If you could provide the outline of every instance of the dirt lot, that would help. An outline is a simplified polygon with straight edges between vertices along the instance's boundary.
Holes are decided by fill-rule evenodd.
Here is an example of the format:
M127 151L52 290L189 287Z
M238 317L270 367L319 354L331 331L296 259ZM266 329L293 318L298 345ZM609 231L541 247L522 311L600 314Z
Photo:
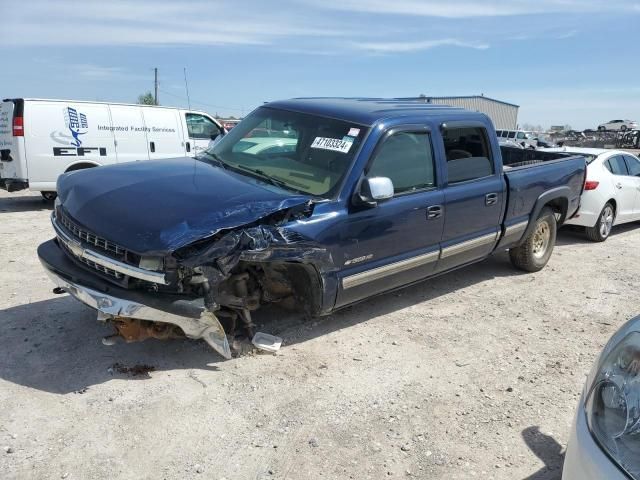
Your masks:
M3 479L164 479L364 479L399 478L460 479L560 479L562 458L574 410L586 374L606 339L627 319L640 312L637 299L640 231L631 226L618 227L605 245L589 243L575 232L562 231L548 267L536 275L516 272L504 254L459 271L395 293L385 295L319 320L305 323L290 314L274 311L257 315L263 330L284 337L285 345L277 355L258 355L223 361L202 342L182 340L103 346L100 338L112 331L96 322L94 312L66 295L55 295L35 255L36 245L52 236L48 208L37 196L0 193L0 448L0 470ZM149 365L132 372L125 369Z

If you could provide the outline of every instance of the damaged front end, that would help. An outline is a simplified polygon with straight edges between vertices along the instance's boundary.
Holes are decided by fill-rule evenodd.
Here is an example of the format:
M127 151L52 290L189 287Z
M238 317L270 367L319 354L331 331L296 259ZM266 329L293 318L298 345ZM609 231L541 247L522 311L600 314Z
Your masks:
M251 313L264 304L278 303L287 308L300 310L311 316L321 311L323 274L333 268L330 254L291 229L291 225L310 216L314 206L310 200L263 205L264 214L249 223L204 231L196 231L180 226L181 233L163 231L167 248L164 252L135 253L111 242L89 230L76 220L59 203L54 210L52 221L57 237L39 247L39 256L49 275L58 287L98 311L98 320L114 324L118 336L128 342L154 338L164 339L182 336L204 340L224 358L231 358L231 345L235 339L251 340L256 332Z

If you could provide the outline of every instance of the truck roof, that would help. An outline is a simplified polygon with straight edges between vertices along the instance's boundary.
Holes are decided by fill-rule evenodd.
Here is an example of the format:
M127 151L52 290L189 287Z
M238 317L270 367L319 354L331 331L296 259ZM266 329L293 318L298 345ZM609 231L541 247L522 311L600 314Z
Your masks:
M343 120L362 125L370 126L378 121L395 117L413 115L436 116L445 113L450 114L463 115L467 118L480 117L485 117L484 114L473 112L457 107L424 103L418 99L412 100L393 98L354 98L332 97L310 97L308 98L296 98L288 100L269 102L265 106L304 113L308 113Z

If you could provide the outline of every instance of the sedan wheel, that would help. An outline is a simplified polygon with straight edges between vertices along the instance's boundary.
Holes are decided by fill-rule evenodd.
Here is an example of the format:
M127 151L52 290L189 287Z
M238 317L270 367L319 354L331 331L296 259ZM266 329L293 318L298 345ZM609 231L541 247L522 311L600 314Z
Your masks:
M607 203L604 207L595 226L586 229L587 236L591 241L602 242L607 239L611 232L615 217L615 211L613 206L611 203Z

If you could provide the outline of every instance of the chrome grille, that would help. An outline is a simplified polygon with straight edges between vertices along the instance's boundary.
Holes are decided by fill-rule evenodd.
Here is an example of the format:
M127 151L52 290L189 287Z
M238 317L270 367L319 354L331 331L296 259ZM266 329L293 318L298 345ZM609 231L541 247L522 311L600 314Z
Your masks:
M58 209L56 216L59 223L64 226L66 230L79 240L95 246L105 251L112 253L119 257L124 257L127 250L119 246L82 228L70 219L65 213Z
M63 246L64 249L77 260L99 272L119 280L126 278L124 274L98 264L88 259L80 257L76 255L70 250L66 246L64 242L59 242L59 245Z

